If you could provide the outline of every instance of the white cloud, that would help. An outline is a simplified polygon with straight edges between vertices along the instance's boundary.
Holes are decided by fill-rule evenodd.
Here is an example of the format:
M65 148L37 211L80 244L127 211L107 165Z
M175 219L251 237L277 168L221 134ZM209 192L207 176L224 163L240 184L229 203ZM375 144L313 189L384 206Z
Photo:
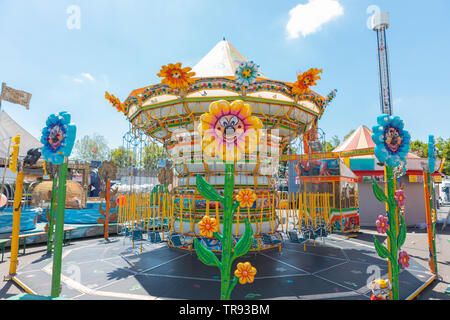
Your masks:
M305 4L300 4L289 11L290 18L286 26L289 38L292 39L298 38L300 32L304 37L314 33L320 30L321 26L334 19L344 14L343 6L336 0L310 0Z
M82 76L86 78L91 81L94 81L95 80L93 76L91 74L87 73L81 73L81 77Z
M79 83L83 83L83 80L78 78L73 78L73 81Z

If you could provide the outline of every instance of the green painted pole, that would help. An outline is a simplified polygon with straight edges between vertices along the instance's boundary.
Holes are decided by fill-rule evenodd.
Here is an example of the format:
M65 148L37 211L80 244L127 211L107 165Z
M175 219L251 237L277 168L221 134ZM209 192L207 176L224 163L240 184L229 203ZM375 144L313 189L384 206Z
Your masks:
M391 281L392 289L392 300L399 300L399 274L400 272L398 262L398 249L399 249L397 240L398 234L398 219L397 215L398 213L395 198L395 186L392 167L387 166L386 169L387 184L388 190L388 216L390 232L392 233L393 237L389 242L389 247L392 259L389 259L389 263L391 267L392 277Z
M222 253L221 284L221 300L228 300L231 293L229 289L231 280L230 275L232 252L232 229L233 209L232 211L233 203L234 173L234 163L226 163L225 168L224 202L223 234L223 239L222 244L223 248Z
M59 174L58 195L57 210L54 247L54 254L52 274L51 296L55 297L59 297L61 288L60 289L61 276L62 254L64 227L65 204L66 192L66 182L68 166L68 162L67 157L62 165L60 165Z
M57 187L56 189L57 183L57 178L56 175L53 179L52 186L52 190L51 203L49 217L50 217L49 222L48 236L47 243L47 252L51 252L53 248L53 233L54 227L55 207L56 197Z

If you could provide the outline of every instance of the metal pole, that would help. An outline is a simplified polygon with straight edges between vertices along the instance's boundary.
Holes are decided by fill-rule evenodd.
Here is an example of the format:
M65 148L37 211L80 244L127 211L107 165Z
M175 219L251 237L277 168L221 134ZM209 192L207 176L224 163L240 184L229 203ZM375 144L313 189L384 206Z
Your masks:
M16 274L18 262L19 237L20 229L21 202L22 200L23 178L23 172L21 169L17 174L16 182L16 186L14 198L13 217L13 226L11 242L11 256L9 273L11 277Z

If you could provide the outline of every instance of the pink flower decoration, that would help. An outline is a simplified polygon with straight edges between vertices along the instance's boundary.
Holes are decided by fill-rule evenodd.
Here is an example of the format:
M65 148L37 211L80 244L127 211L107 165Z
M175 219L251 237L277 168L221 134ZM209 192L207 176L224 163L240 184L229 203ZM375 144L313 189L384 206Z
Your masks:
M400 189L395 191L395 199L399 207L404 207L405 205L406 195L405 197L404 191Z
M399 256L398 263L401 265L402 269L406 269L404 268L409 267L409 262L410 258L406 251L401 251L400 253L399 251Z
M388 219L384 216L383 215L379 215L378 219L376 222L377 231L382 234L386 233L386 231L389 225L388 223Z

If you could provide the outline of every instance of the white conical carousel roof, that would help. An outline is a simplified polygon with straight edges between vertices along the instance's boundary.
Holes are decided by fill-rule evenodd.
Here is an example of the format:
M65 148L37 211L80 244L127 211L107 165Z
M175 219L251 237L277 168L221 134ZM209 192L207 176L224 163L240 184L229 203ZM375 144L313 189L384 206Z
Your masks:
M194 77L233 77L235 74L235 70L240 63L248 60L244 57L226 40L222 40L205 56L191 69L196 73ZM260 78L266 78L262 73Z

